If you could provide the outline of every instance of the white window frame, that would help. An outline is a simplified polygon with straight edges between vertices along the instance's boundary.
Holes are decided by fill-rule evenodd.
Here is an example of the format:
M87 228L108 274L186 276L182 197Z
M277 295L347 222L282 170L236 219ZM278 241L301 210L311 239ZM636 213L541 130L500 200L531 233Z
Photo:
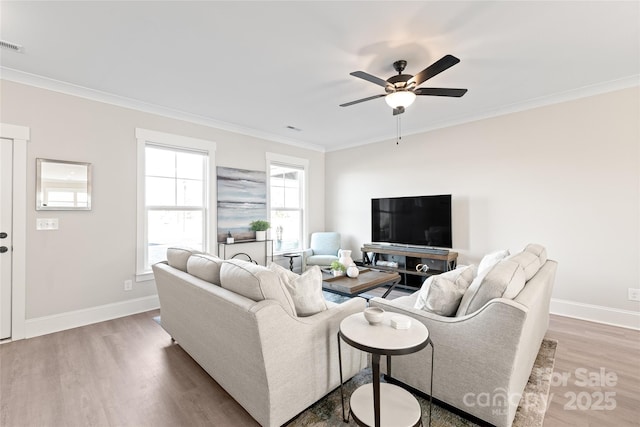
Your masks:
M267 210L270 221L271 219L271 178L270 173L272 164L299 168L304 171L303 183L303 191L301 205L303 210L302 221L301 251L308 247L307 240L309 217L309 160L302 158L267 152L266 157L267 195ZM285 253L286 251L275 251L274 255Z
M216 165L215 161L216 143L211 141L145 129L135 128L135 134L137 141L137 239L136 262L136 282L153 280L153 275L150 269L146 268L147 228L146 219L147 221L145 194L145 147L149 144L164 146L171 148L201 151L207 153L208 159L206 166L206 172L208 179L206 183L207 189L205 196L205 235L204 250L210 253L212 247L217 241L217 224Z

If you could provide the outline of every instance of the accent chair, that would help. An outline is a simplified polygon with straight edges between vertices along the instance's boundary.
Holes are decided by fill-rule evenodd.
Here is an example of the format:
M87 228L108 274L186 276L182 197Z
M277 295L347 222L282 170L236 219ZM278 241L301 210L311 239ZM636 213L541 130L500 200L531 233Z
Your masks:
M331 265L332 262L338 260L338 252L341 248L341 237L339 233L335 232L316 232L311 234L310 243L309 248L304 250L302 253L302 271L306 270L307 266L316 265L323 267L327 267Z

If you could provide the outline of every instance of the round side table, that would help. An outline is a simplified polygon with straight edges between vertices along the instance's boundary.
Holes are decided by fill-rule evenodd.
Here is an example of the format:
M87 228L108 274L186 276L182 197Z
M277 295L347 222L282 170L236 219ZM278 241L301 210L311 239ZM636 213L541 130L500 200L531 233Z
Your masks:
M344 408L344 398L342 385L341 340L353 347L372 354L372 383L361 386L352 393L350 400L350 413L358 425L372 427L391 426L418 426L422 424L422 416L420 406L416 398L406 390L393 384L380 383L380 355L387 355L387 366L389 372L391 367L391 356L409 354L419 351L430 344L432 351L431 380L433 380L433 344L426 326L413 318L409 329L396 329L390 326L390 318L401 315L385 311L383 321L376 325L370 325L366 320L363 313L358 313L348 316L341 322L338 334L338 346L343 414L343 421L348 422ZM429 426L431 424L432 389L430 389Z
M302 255L298 253L285 253L281 255L284 257L288 257L289 259L289 263L290 271L293 271L293 262L294 258L300 257Z

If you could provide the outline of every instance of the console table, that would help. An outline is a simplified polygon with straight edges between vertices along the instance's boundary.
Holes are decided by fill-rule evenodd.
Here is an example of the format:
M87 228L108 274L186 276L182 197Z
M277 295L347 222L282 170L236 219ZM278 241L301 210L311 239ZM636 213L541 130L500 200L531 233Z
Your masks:
M263 247L264 259L264 266L268 264L269 257L271 257L271 261L273 261L273 240L266 240L262 241L254 240L241 240L230 244L223 242L218 242L218 256L223 259L228 259L233 258L239 255L244 255L251 261L253 261L252 257L246 252L252 252L250 244L257 246L262 243Z
M458 253L444 249L438 249L423 247L417 247L397 245L364 244L361 249L363 257L363 262L365 266L375 267L376 269L393 271L399 273L402 278L401 284L415 288L421 286L423 278L432 275L452 270L456 268ZM396 267L377 265L377 262L384 259L391 261L397 262L398 266ZM416 271L416 265L421 264L427 265L429 269L425 272L420 271ZM373 253L370 259L367 253Z
M422 416L420 406L416 398L406 390L393 384L380 383L380 356L385 354L387 361L387 373L391 374L391 356L411 354L431 345L432 353L431 378L431 388L433 382L433 354L434 348L428 330L425 325L413 318L409 329L399 330L390 326L390 319L398 314L385 311L381 324L369 325L363 313L355 313L342 320L338 334L338 343L343 421L349 422L345 415L343 385L341 347L341 340L360 350L371 353L372 357L372 383L361 386L352 393L350 400L350 413L358 425L371 427L392 426L420 426ZM431 407L433 390L430 388L429 426L431 424Z

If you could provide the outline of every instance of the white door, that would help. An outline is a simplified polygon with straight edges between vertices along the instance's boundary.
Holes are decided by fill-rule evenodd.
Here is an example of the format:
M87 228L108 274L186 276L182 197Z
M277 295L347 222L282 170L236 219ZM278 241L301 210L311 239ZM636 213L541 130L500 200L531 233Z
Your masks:
M11 334L12 281L12 210L12 190L13 141L8 139L0 138L0 339L10 338Z

